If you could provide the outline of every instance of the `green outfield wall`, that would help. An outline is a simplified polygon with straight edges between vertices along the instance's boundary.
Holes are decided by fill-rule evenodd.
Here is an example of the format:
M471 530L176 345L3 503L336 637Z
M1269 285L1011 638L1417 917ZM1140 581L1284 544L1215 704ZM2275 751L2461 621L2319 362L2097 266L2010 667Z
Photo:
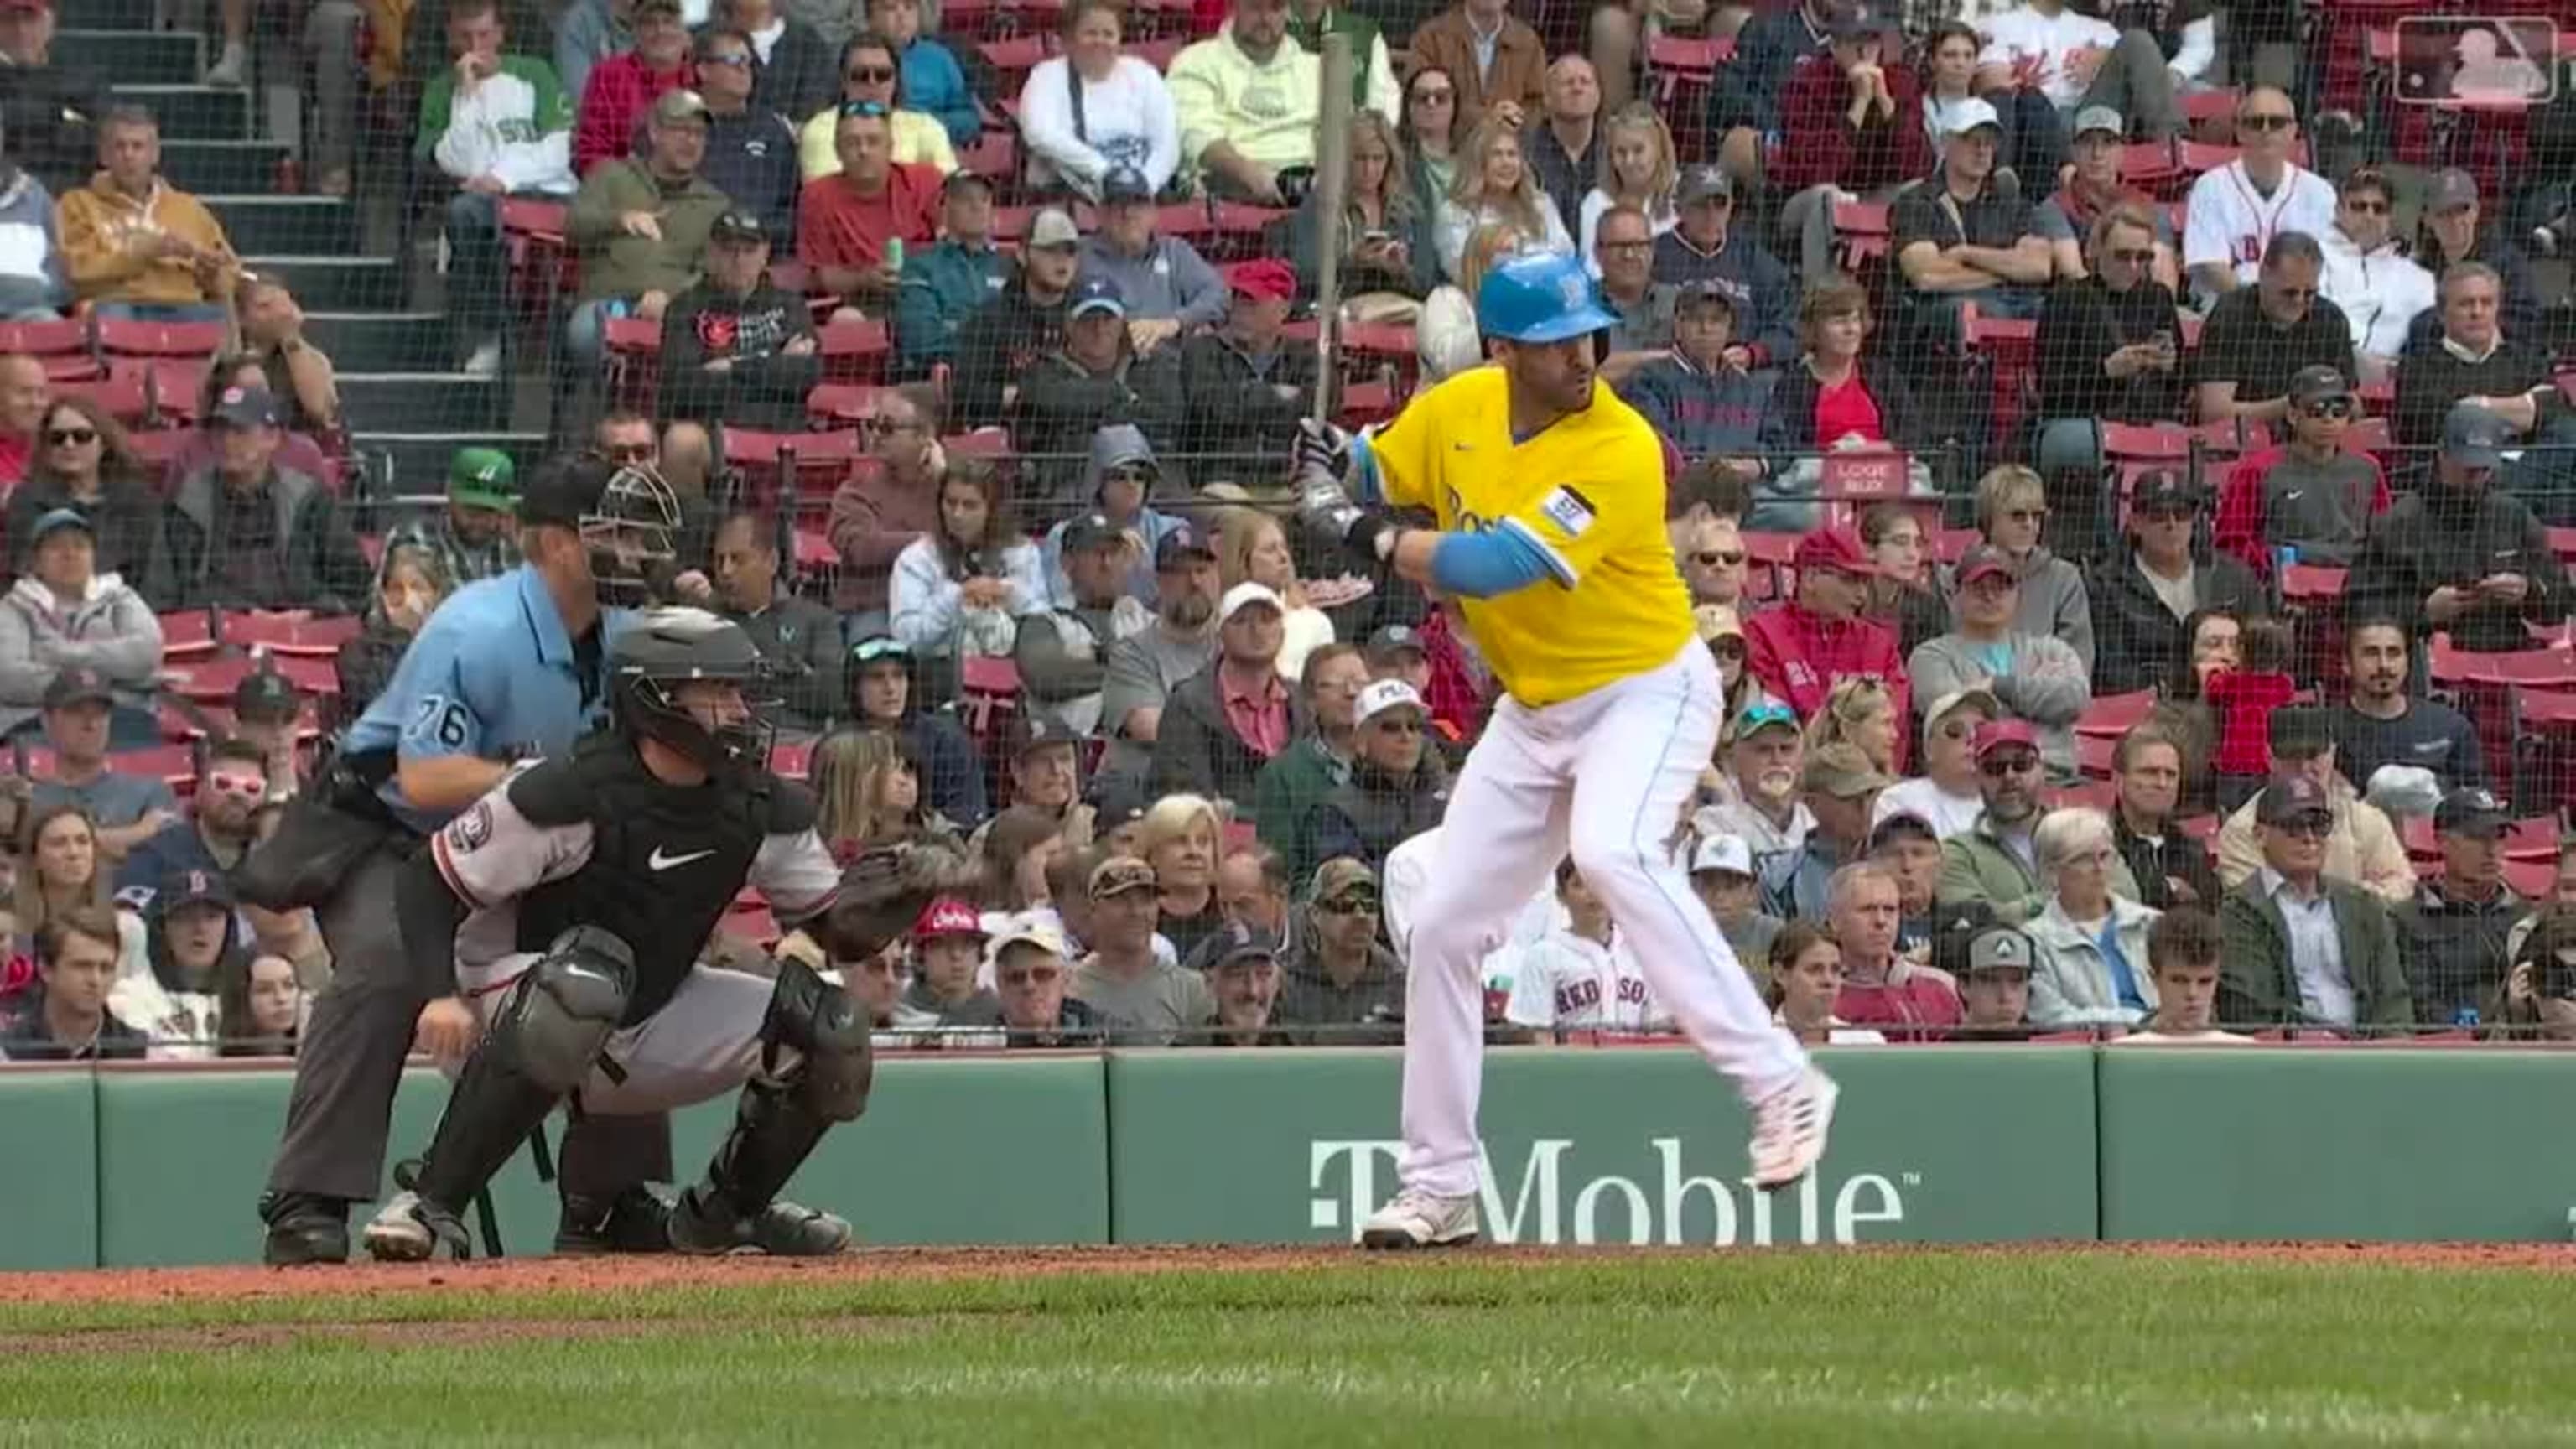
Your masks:
M2217 1050L1954 1047L1831 1050L1823 1055L1845 1088L1831 1156L1811 1184L1771 1197L1744 1182L1745 1120L1726 1085L1684 1050L1519 1049L1491 1053L1485 1079L1485 1229L1501 1242L1748 1245L2118 1239L2563 1240L2576 1224L2576 1163L2562 1126L2576 1100L2576 1053L2499 1049L2302 1048ZM882 1062L869 1115L832 1135L794 1186L799 1198L849 1215L869 1244L1337 1241L1394 1188L1399 1054L1357 1049L903 1057ZM111 1067L1 1070L0 1268L246 1262L257 1255L256 1202L291 1080L273 1068ZM554 1229L554 1199L523 1153L495 1188L505 1241L514 1252L542 1252ZM396 1104L396 1155L425 1143L445 1091L439 1077L414 1071ZM675 1142L684 1177L706 1159L732 1109L718 1102L680 1114Z

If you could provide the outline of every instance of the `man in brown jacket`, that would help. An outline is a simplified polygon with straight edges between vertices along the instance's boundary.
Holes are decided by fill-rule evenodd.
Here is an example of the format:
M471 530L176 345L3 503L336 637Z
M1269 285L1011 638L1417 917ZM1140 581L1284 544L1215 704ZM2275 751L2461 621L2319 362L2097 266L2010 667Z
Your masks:
M887 626L890 572L897 554L938 521L938 487L944 472L944 456L938 445L940 419L935 391L926 384L908 384L881 394L867 426L872 449L835 492L829 507L826 534L841 563L834 608L842 614L861 616L849 622L851 639L883 632Z
M1460 0L1458 5L1417 29L1410 44L1414 71L1434 66L1450 76L1457 89L1458 119L1462 136L1490 109L1499 112L1514 129L1521 129L1539 113L1545 94L1548 59L1542 40L1530 25L1510 13L1510 0ZM1479 63L1479 55L1490 46L1490 65Z

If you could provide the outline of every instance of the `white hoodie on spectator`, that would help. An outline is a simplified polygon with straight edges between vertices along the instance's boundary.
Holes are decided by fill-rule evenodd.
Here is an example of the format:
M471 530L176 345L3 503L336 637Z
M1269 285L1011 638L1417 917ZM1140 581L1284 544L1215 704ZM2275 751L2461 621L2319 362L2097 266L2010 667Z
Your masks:
M116 691L118 703L145 707L164 655L160 622L143 598L112 572L94 576L83 599L65 606L46 585L32 577L21 577L0 600L0 734L38 715L45 691L61 668L82 665L100 672Z
M1050 605L1041 553L1035 544L1022 539L1000 550L1000 575L1012 588L1009 602L1000 608L967 606L960 581L949 577L936 539L924 535L898 553L890 574L891 633L916 654L941 658L977 656L1008 657L1013 651L1019 617L1047 612Z
M1180 136L1172 98L1162 75L1142 59L1121 55L1105 82L1078 81L1069 59L1059 56L1041 61L1032 69L1020 95L1019 127L1029 150L1028 180L1040 190L1058 182L1096 200L1103 176L1121 166L1138 169L1158 194L1170 182L1180 163ZM1073 88L1080 86L1080 104L1077 112Z

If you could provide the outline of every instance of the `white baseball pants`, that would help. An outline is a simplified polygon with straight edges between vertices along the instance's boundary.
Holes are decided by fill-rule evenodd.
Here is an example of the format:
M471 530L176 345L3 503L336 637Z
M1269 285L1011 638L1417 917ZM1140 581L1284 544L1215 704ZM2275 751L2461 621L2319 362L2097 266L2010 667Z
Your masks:
M1713 752L1720 726L1720 684L1710 655L1695 640L1670 663L1543 709L1503 699L1468 758L1446 811L1445 842L1431 873L1410 939L1402 1100L1403 1182L1413 1188L1452 1198L1477 1192L1483 1003L1480 964L1520 907L1544 887L1567 852L1629 940L1657 998L1692 1044L1751 1102L1794 1083L1805 1069L1805 1051L1772 1017L1672 855L1681 812Z

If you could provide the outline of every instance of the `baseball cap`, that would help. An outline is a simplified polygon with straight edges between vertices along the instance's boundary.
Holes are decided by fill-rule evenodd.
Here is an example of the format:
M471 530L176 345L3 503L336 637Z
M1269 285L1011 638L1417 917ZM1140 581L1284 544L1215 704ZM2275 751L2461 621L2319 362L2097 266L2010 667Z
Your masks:
M1801 538L1793 553L1793 566L1799 570L1817 569L1862 577L1874 576L1878 571L1856 532L1847 527L1828 527L1814 530Z
M888 635L879 634L864 637L851 646L851 662L861 667L880 662L889 662L908 667L914 657L908 645Z
M1732 834L1713 834L1701 837L1694 847L1689 866L1690 874L1723 873L1747 877L1753 876L1755 871L1749 844L1740 836Z
M2510 821L2510 813L2490 791L2481 787L2465 787L2451 792L2443 798L2434 815L2434 828L2441 833L2462 835L2473 839L2492 840L2503 834Z
M245 674L233 691L232 706L236 718L291 718L300 713L304 697L293 681L271 669L261 668Z
M1694 607L1693 616L1697 637L1705 644L1721 638L1732 637L1740 640L1745 636L1739 614L1733 606L1720 604L1702 604Z
M2461 169L2449 168L2437 173L2429 189L2425 209L2429 213L2438 213L2478 205L2480 198L2478 186L2473 176Z
M710 228L709 237L711 242L743 245L766 244L770 239L767 227L757 214L741 209L729 209L719 215ZM961 170L960 175L972 174Z
M1940 843L1939 833L1924 816L1909 810L1894 812L1874 827L1868 841L1868 849L1874 854L1899 838L1914 838L1936 845Z
M2011 558L1999 548L1983 543L1969 547L1960 557L1954 573L1956 584L1962 588L1983 578L1999 575L2009 581L2018 580Z
M1119 828L1142 819L1152 802L1143 785L1132 777L1109 773L1096 778L1085 797L1094 811L1094 836L1105 836Z
M1370 636L1365 649L1365 656L1372 665L1384 663L1401 653L1410 652L1418 656L1427 656L1427 648L1418 630L1405 624L1390 624L1380 628Z
M1186 964L1189 969L1202 973L1222 969L1251 960L1277 960L1279 949L1277 942L1253 931L1241 922L1229 921L1199 943L1191 953Z
M1995 925L1983 929L1970 938L1967 950L1967 968L1970 973L2008 969L2028 972L2033 969L2034 955L2029 937L2020 930L2009 926Z
M2287 396L2292 403L2301 405L2334 399L2349 399L2352 394L2349 384L2339 369L2327 364L2310 364L2294 373L2287 386Z
M502 511L513 511L519 504L515 462L507 452L487 447L470 447L457 450L452 456L446 494L451 502L468 507Z
M1319 903L1341 900L1364 895L1372 907L1380 900L1380 888L1375 874L1366 863L1352 857L1337 857L1326 861L1316 869L1312 885L1312 899Z
M2201 491L2180 474L2171 469L2156 469L2141 475L2133 486L2132 510L2140 514L2176 510L2197 513L2202 503Z
M1925 715L1926 728L1939 726L1953 713L1961 709L1972 707L1978 710L1986 721L2001 717L2004 712L1997 697L1987 688L1971 687L1952 691L1938 697L1931 703Z
M1284 616L1285 610L1283 602L1275 591L1257 582L1246 580L1227 590L1221 599L1218 614L1219 620L1230 621L1237 612L1248 607L1265 607Z
M2121 114L2113 107L2096 105L2083 108L2076 113L2072 134L2078 139L2095 132L2109 132L2116 138L2126 138L2126 123Z
M1413 686L1403 680L1390 678L1373 681L1361 691L1356 704L1355 723L1364 725L1378 714L1400 708L1425 709L1424 702Z
M686 10L681 0L638 0L632 8L632 14L639 15L650 12L659 12L682 16Z
M706 121L710 114L708 104L698 92L684 87L663 92L654 102L650 115L653 124L669 124L686 120ZM637 14L650 7L651 0L637 7Z
M1796 733L1802 728L1796 712L1786 705L1772 700L1762 699L1746 704L1736 715L1728 732L1730 742L1741 742L1766 729L1777 727Z
M2001 127L1999 116L1992 104L1983 99L1972 97L1951 107L1942 118L1942 135L1957 136L1982 127L2000 131Z
M1864 39L1880 32L1883 28L1880 18L1862 5L1847 3L1834 5L1826 15L1826 28L1830 38L1836 40L1853 40Z
M75 665L61 668L46 687L42 702L45 709L51 710L87 702L110 704L114 703L114 695L103 675L93 668Z
M1121 318L1126 317L1127 309L1122 290L1113 279L1103 276L1081 278L1073 290L1067 317L1077 318L1095 311L1104 311Z
M1099 544L1120 541L1126 537L1126 531L1102 514L1093 513L1074 517L1066 523L1062 539L1063 550L1070 553Z
M208 416L208 421L235 427L274 427L279 425L279 415L274 397L266 388L255 386L233 386L225 389L216 400L216 404Z
M1137 889L1154 889L1158 882L1152 865L1134 856L1112 856L1094 868L1087 884L1088 894L1095 900Z
M2452 406L2445 419L2441 453L2443 459L2468 468L2492 469L2502 462L2502 450L2512 442L2512 430L2499 416L2478 404L2464 399Z
M1845 800L1885 788L1894 782L1879 771L1858 746L1841 740L1817 747L1807 756L1801 783L1803 791Z
M1023 713L1016 718L1010 730L1010 750L1013 758L1019 758L1034 750L1054 746L1077 746L1081 738L1080 734L1059 718L1041 711L1032 710Z
M1173 527L1158 540L1154 551L1157 570L1172 569L1185 559L1213 562L1216 556L1213 545L1201 537L1192 525L1182 522Z
M1130 165L1110 168L1100 183L1100 198L1103 205L1127 202L1151 202L1154 198L1154 187L1144 173Z
M30 545L39 543L56 531L67 528L76 529L95 538L96 530L87 515L78 509L70 507L59 507L47 511L38 518L31 531Z
M981 937L985 934L979 912L972 905L961 899L943 896L933 900L918 917L911 933L913 940L922 941L951 936L966 935Z
M1049 207L1039 211L1033 216L1024 244L1031 248L1070 248L1078 245L1081 238L1079 227L1068 213L1061 208Z
M164 915L190 905L213 904L230 911L237 903L236 898L223 873L200 868L180 868L165 873L153 902Z
M1728 173L1717 165L1702 165L1685 172L1680 182L1677 196L1678 204L1686 206L1702 200L1715 198L1732 199L1734 195L1734 183Z
M1238 265L1228 276L1229 288L1237 294L1257 300L1287 300L1295 295L1297 283L1296 274L1285 262L1266 258Z
M2308 818L2333 816L2331 802L2324 788L2305 775L2285 775L2275 777L2263 790L2257 806L2257 823L2269 826L2285 825Z
M2006 747L2019 746L2037 750L2039 742L2034 727L2027 721L2016 719L1991 719L1979 727L1973 739L1974 756L1981 761L1989 754Z
M2272 712L2267 723L2267 742L2274 756L2302 759L2313 757L2331 746L2332 740L2325 711L2319 708L2301 706L2280 708Z
M944 197L966 189L980 189L989 196L995 189L993 179L971 168L962 166L957 170L952 172L942 181L941 190Z
M1711 304L1722 305L1732 315L1737 307L1737 295L1724 281L1712 277L1700 279L1683 284L1676 293L1674 304L1677 312Z
M1045 916L1035 911L1009 915L989 943L991 956L998 961L1003 953L1014 946L1027 945L1038 947L1061 962L1069 956L1069 947L1060 929Z

